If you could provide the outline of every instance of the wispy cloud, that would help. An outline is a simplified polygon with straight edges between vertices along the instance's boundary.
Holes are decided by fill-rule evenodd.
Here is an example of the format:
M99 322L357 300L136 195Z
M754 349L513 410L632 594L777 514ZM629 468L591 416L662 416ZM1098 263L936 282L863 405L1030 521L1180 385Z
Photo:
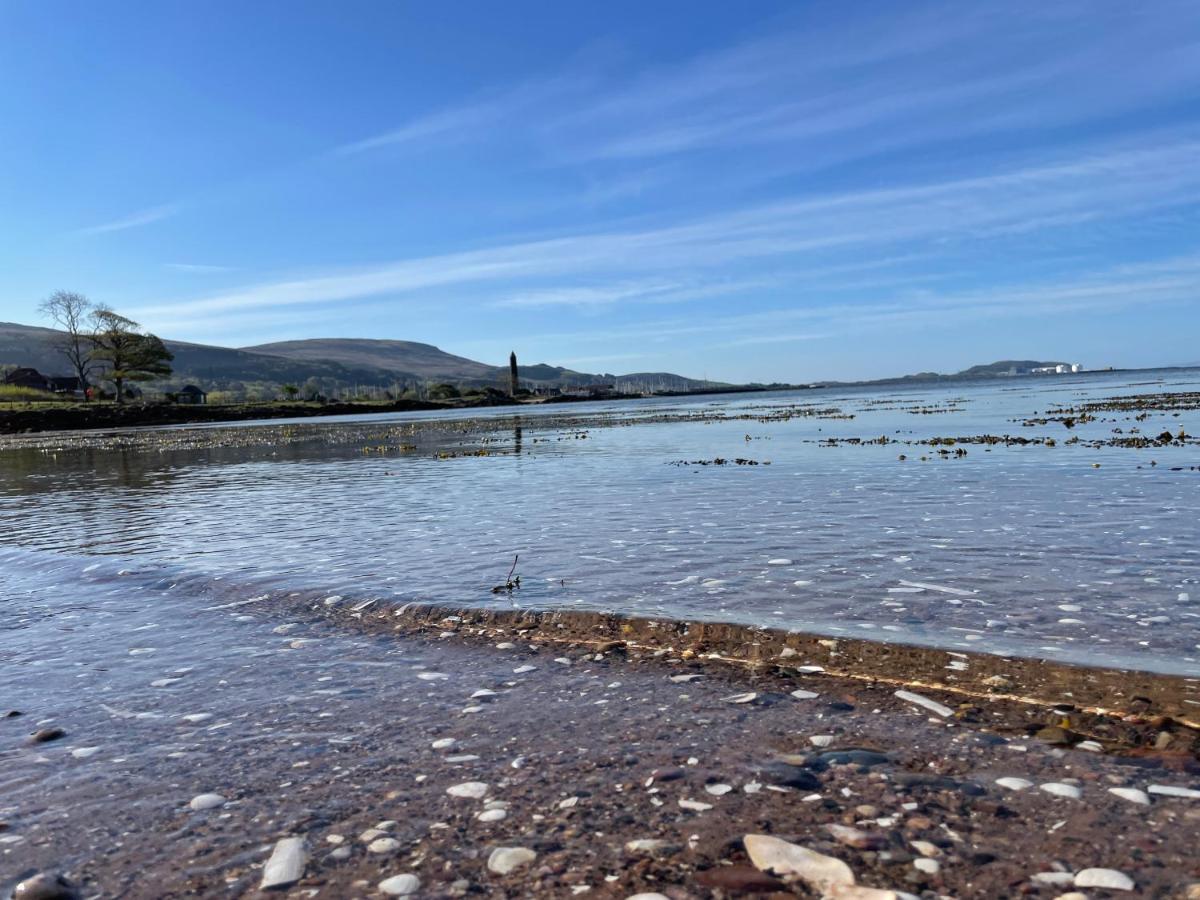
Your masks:
M79 229L77 233L88 235L102 234L144 226L171 217L179 211L176 205L163 205L139 211L109 222Z
M588 79L573 74L526 82L472 101L419 115L395 128L335 148L336 155L352 155L387 147L435 142L450 143L485 138L492 128L506 123L511 117L532 109L552 104L580 90L589 83Z
M1062 162L940 182L794 198L649 229L619 229L397 261L386 265L247 286L233 291L150 309L212 313L323 303L341 304L377 296L397 296L453 286L493 292L493 301L515 306L584 306L671 295L671 291L721 291L721 285L775 275L761 266L767 259L792 269L878 265L880 260L917 253L945 253L985 241L1021 241L1040 235L1039 252L1050 246L1045 236L1069 241L1075 237L1074 223L1084 220L1119 225L1123 220L1200 202L1199 140L1161 146L1114 149ZM752 262L760 270L749 275L741 269Z
M166 267L178 271L201 274L214 274L235 271L234 267L215 265L183 263L173 263L170 262L162 264Z

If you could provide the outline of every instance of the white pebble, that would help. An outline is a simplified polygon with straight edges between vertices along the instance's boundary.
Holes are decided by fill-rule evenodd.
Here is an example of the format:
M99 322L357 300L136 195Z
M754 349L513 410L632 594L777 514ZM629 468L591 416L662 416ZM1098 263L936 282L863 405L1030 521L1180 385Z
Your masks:
M488 869L494 873L504 875L521 866L529 864L537 858L537 854L528 848L518 847L497 847L490 855L487 862Z
M1000 786L1010 790L1018 791L1027 789L1033 786L1033 782L1017 777L1003 777L996 779L995 783Z
M414 874L402 874L387 878L378 884L378 888L382 893L393 896L409 896L417 893L420 887L420 879Z
M374 840L368 845L367 849L370 853L379 854L393 853L400 849L401 843L396 839L389 837L381 837Z
M1193 799L1200 799L1200 790L1196 790L1187 788L1154 784L1148 787L1149 793L1164 796Z
M1150 805L1151 801L1149 796L1144 792L1135 788L1116 787L1109 789L1109 792L1118 797L1128 801L1142 805Z
M1040 789L1045 792L1055 796L1072 799L1079 799L1082 795L1081 791L1077 786L1061 783L1047 783L1040 785Z
M1135 887L1133 880L1123 873L1117 870L1102 868L1090 868L1078 872L1074 878L1074 887L1090 887L1105 888L1111 890L1132 891Z
M453 797L472 799L482 799L487 793L489 786L487 783L477 782L466 782L454 785L447 789L446 793Z
M195 796L189 803L190 808L195 811L201 811L216 808L224 805L228 801L222 796L215 793L206 793Z
M303 837L290 837L277 840L270 857L264 867L260 887L264 890L291 885L302 878L307 859Z

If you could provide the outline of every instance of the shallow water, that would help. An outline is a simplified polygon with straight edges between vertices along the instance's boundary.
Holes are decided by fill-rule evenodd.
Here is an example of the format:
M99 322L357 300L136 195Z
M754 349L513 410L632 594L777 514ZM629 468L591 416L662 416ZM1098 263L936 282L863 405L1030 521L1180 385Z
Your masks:
M136 451L0 450L0 604L20 612L48 585L76 588L80 602L146 607L159 592L133 588L180 584L198 599L213 584L232 597L292 588L390 600L601 609L675 618L709 619L1200 675L1200 475L1200 449L1194 443L1142 449L1090 446L1088 441L1131 433L1200 432L1200 412L1112 412L1068 430L1060 421L1025 427L1022 420L1087 398L1200 389L1200 371L1044 378L899 389L845 389L588 405L487 413L486 455L439 458L432 450L367 452L353 443ZM984 434L1055 438L1056 446L967 444L961 458L897 441ZM614 426L563 430L548 415L606 414ZM518 553L522 587L511 595L492 593ZM352 418L351 424L446 419L443 413ZM39 616L11 617L0 641L14 642ZM671 465L717 457L754 459L758 466ZM890 444L825 446L823 440L883 436Z

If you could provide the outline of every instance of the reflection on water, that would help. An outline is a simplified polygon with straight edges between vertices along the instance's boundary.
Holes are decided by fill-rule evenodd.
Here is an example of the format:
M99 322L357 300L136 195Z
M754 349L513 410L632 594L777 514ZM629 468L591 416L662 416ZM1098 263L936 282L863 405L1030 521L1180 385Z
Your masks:
M674 617L719 619L921 643L1200 673L1200 474L1194 445L1135 450L1066 445L1063 436L1108 437L1115 428L1200 432L1197 413L1111 414L1067 431L1060 422L1025 428L1023 419L1086 396L1198 389L1198 373L1172 374L1163 382L1135 385L1116 377L1029 380L902 391L830 391L647 403L614 408L617 421L668 409L694 410L696 420L563 432L541 426L538 413L496 412L496 430L480 442L487 456L364 452L362 447L305 444L182 451L0 452L0 566L7 572L53 555L107 557L105 567L181 572L231 583L308 588L406 601L589 607ZM820 445L826 437L908 439L981 433L1056 437L1059 446L969 446L966 457L942 458L927 447ZM742 414L794 403L839 409L839 417L709 420L707 413ZM490 595L518 552L523 586L513 599ZM677 466L669 462L753 458L759 466Z

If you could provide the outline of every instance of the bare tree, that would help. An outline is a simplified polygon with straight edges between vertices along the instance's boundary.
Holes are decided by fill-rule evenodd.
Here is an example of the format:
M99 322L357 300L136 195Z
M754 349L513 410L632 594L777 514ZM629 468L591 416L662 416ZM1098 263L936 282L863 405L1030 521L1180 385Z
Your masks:
M126 381L144 381L169 376L172 370L169 364L173 357L158 337L143 332L139 324L102 305L92 310L90 320L93 328L91 339L95 348L92 359L104 368L103 378L114 384L117 404L124 403Z
M90 385L88 377L92 369L94 346L88 327L90 317L95 307L87 297L75 292L59 290L40 303L39 312L54 322L63 333L54 343L55 347L67 357L79 382L86 399Z

